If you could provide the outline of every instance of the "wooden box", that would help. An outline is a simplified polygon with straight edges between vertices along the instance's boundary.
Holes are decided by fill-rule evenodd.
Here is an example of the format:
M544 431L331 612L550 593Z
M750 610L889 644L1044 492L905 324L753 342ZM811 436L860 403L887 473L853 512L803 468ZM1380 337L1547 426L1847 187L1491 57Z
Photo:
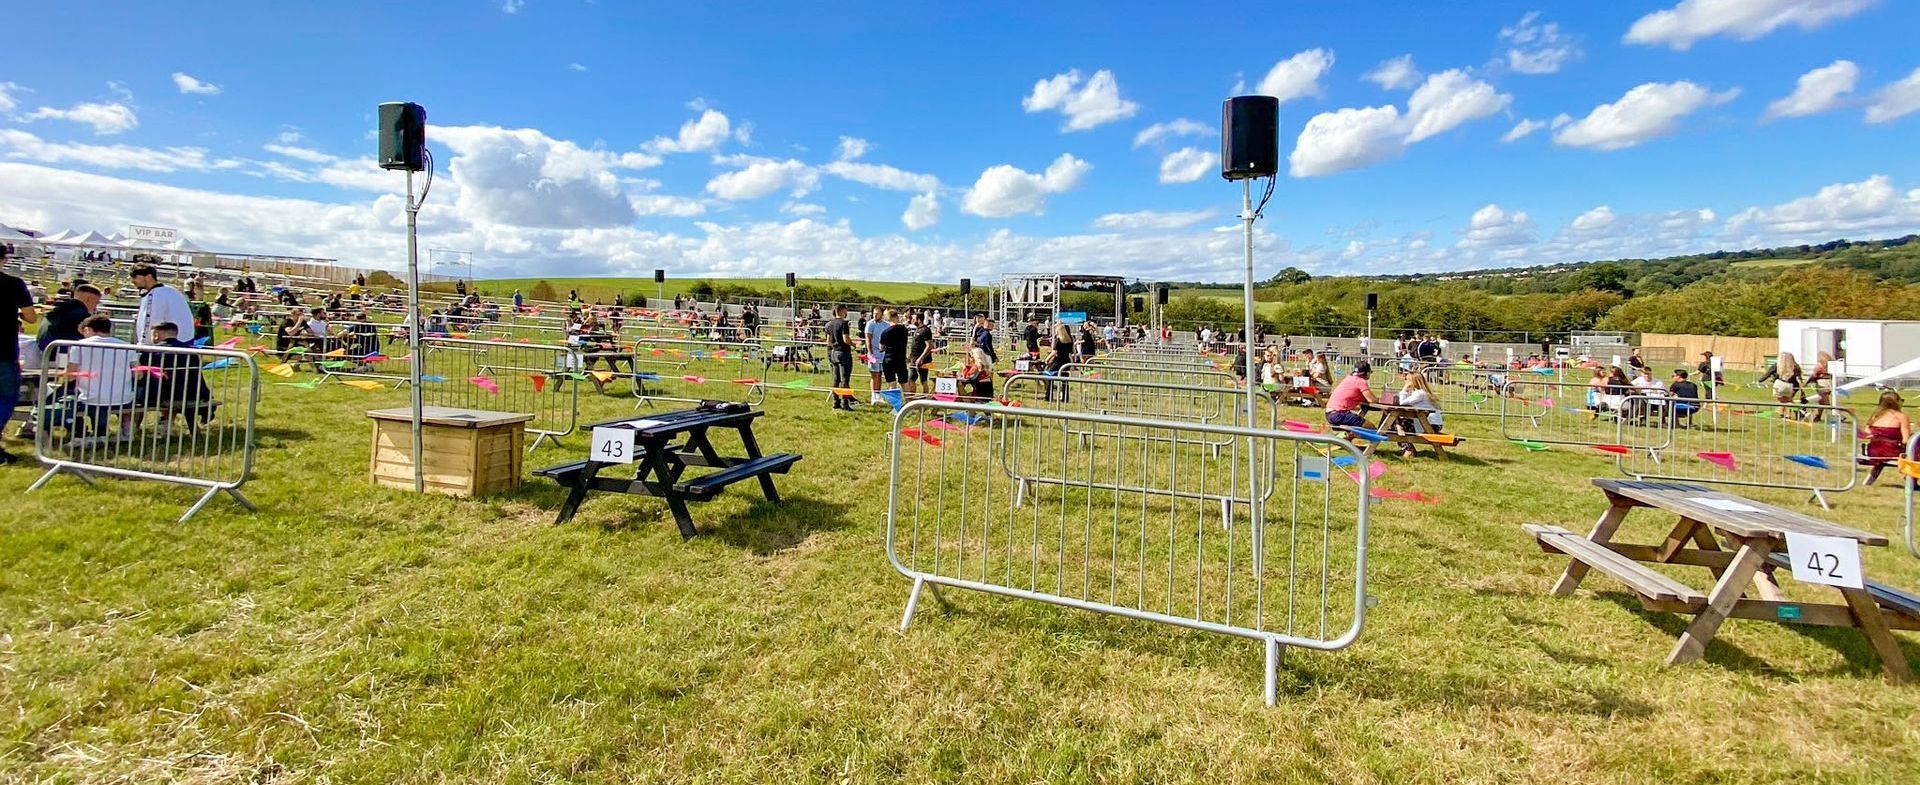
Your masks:
M525 425L533 415L423 406L422 453L424 488L428 491L464 497L479 496L519 487L521 482ZM373 424L370 475L375 484L408 490L413 487L411 419L410 407L369 411Z

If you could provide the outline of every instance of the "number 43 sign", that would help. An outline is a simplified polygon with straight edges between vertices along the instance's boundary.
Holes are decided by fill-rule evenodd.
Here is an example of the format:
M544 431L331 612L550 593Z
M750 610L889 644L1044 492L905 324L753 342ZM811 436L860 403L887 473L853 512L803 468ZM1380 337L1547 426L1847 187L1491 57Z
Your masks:
M609 463L624 464L633 462L636 442L636 433L632 428L612 427L600 427L592 430L590 450L590 460L599 463Z
M1798 581L1858 589L1863 587L1858 542L1852 539L1799 534L1788 531L1786 538L1793 576Z

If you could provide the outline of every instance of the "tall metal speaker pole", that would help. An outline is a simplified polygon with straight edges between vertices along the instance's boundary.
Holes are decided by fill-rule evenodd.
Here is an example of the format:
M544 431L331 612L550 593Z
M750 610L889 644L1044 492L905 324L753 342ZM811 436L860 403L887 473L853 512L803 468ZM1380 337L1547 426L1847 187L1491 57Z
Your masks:
M1258 387L1252 346L1254 335L1254 227L1255 215L1251 195L1252 184L1255 178L1243 178L1243 212L1246 270L1246 277L1243 292L1243 367L1245 374L1247 428L1259 428L1256 418ZM1257 527L1261 521L1258 446L1254 440L1249 439L1248 460L1250 521Z
M419 338L422 328L420 313L417 235L417 215L420 205L415 199L413 170L407 170L407 231L409 299L408 312L408 344L410 355L409 379L410 387L412 458L414 478L414 490L418 493L424 492L423 447L422 421L423 417L422 390L422 376L423 364Z

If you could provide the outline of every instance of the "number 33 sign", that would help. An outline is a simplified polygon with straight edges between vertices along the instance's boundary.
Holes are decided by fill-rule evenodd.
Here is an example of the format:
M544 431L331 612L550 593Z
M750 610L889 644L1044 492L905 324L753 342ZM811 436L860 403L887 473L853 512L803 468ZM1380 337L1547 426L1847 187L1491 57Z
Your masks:
M590 460L599 463L612 463L623 464L633 462L636 439L636 432L630 428L603 427L592 430L590 453Z
M1852 539L1799 534L1788 532L1786 538L1793 576L1798 581L1858 589L1863 587L1858 542Z

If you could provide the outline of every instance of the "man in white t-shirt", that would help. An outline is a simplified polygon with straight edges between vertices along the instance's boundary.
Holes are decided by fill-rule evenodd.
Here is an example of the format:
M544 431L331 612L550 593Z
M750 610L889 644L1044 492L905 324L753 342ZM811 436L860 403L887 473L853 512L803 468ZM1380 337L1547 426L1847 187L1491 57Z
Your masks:
M144 340L154 325L165 323L175 324L182 332L191 334L195 323L194 315L186 296L178 290L159 282L156 269L150 265L141 265L134 268L130 275L133 285L141 290L142 294L135 320L136 340Z
M108 415L113 411L130 405L134 398L132 366L137 362L138 353L125 342L113 337L111 318L104 315L94 315L81 322L82 341L67 352L67 374L73 380L78 399L73 408L75 430L85 425L90 427L89 436L82 444L97 444L106 440Z

